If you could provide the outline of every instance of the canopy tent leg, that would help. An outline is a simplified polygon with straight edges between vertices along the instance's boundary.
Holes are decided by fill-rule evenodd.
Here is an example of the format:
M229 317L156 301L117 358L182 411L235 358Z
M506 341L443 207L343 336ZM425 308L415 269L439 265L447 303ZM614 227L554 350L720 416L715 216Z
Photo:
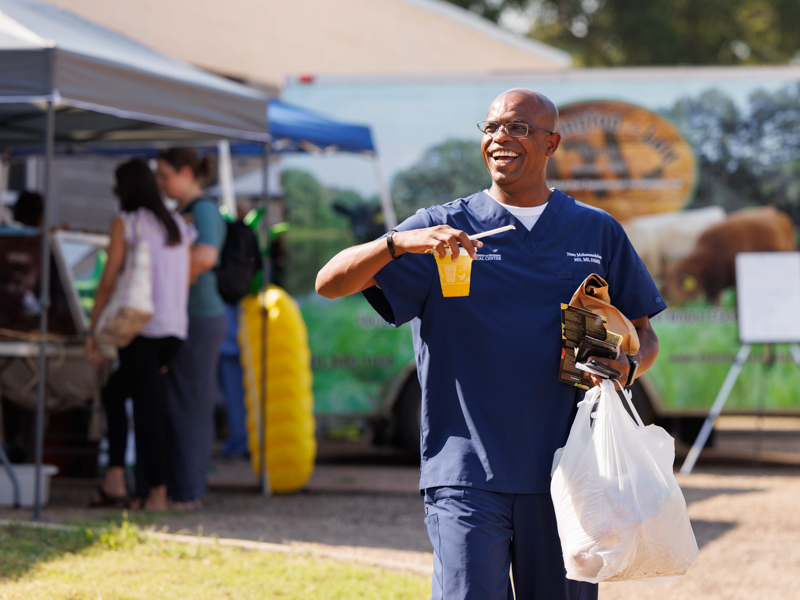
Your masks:
M799 368L800 366L800 346L796 344L790 344L790 351L794 361Z
M261 343L262 355L260 391L259 454L261 492L263 496L271 496L271 489L266 461L267 455L266 425L267 415L267 361L268 347L267 343L268 323L267 291L269 284L269 261L267 260L263 266L262 277L262 288L260 293L262 314ZM269 157L270 145L265 143L263 154L263 181L262 188L263 194L264 212L260 225L266 233L265 237L267 245L269 244L269 188L268 184L269 166Z
M40 327L38 368L36 426L35 445L34 520L40 520L41 500L41 474L45 417L47 364L46 349L46 339L48 328L48 315L50 303L50 229L52 202L52 192L55 121L55 110L52 99L47 102L45 137L45 183L41 235L42 239L41 250Z
M384 216L385 227L387 232L396 227L398 224L392 201L388 184L385 178L377 155L373 155L373 164L379 188L381 205Z
M5 220L6 212L4 204L4 199L8 186L9 169L10 165L8 157L5 153L0 156L0 225L5 224Z
M15 472L6 454L2 444L0 444L0 462L2 464L11 483L12 488L13 506L15 508L19 508L21 507L19 482Z
M217 142L218 158L218 177L222 195L222 203L229 215L233 221L238 221L238 213L235 195L232 163L229 140L225 139Z

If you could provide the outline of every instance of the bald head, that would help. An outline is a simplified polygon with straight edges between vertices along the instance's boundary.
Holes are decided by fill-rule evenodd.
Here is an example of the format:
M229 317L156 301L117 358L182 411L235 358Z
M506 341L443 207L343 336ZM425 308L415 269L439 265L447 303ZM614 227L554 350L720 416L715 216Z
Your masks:
M534 124L552 131L556 131L558 123L558 112L552 101L542 94L525 88L515 88L506 91L501 94L492 102L489 111L500 109L513 109L518 112L523 112L530 115L533 120L529 124Z

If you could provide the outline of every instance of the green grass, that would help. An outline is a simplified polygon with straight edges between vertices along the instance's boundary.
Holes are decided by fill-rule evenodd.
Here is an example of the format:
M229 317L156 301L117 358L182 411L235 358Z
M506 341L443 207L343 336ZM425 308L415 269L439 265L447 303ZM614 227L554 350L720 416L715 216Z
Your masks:
M213 545L191 545L155 540L125 518L121 524L105 528L77 527L69 532L18 525L0 528L0 600L132 600L157 598L161 600L228 599L388 599L422 598L429 595L430 585L427 577L301 555L249 551Z

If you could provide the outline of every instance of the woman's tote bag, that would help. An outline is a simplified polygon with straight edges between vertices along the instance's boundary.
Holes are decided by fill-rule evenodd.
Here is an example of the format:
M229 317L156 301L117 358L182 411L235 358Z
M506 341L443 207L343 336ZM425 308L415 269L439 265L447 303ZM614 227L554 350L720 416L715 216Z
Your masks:
M135 214L122 216L125 225L126 253L124 267L119 275L110 299L99 318L94 331L97 341L119 347L125 347L135 338L154 313L152 293L152 278L150 254L148 242L140 238L139 216Z

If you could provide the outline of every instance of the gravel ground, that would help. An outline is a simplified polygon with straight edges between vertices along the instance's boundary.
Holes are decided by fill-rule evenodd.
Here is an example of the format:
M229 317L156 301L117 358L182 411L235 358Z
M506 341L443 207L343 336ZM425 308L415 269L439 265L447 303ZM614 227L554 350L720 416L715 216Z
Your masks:
M164 531L204 535L279 543L337 558L430 574L432 566L431 547L422 521L424 510L416 487L418 472L416 467L400 466L320 464L306 491L294 495L265 498L258 494L257 482L245 463L221 463L211 477L212 487L199 513L171 512L162 515L142 514L141 519ZM800 466L765 466L749 461L710 463L707 459L689 476L678 476L701 551L699 565L685 577L669 582L627 582L601 585L600 600L740 600L767 600L800 598L800 519L797 507L800 496ZM76 519L115 515L117 511L84 508L96 481L55 478L52 483L51 504L43 510L44 519L57 523ZM735 430L723 433L740 454L753 448L752 441ZM30 519L31 510L0 509L0 519ZM795 450L790 439L777 450ZM765 451L775 438L769 435L762 447Z

